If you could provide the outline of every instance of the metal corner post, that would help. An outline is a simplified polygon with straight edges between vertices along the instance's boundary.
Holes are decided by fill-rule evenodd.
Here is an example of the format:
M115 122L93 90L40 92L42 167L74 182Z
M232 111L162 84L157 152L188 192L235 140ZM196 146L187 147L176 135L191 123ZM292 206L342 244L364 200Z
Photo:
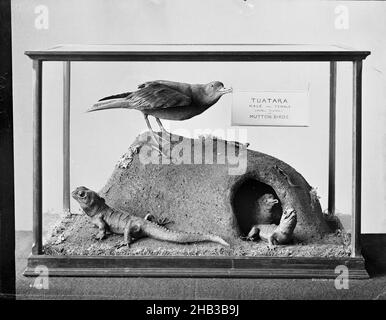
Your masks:
M353 159L352 166L352 175L353 179L352 184L352 234L351 238L352 256L356 257L361 255L360 246L361 218L361 176L362 136L362 60L353 60L353 129L352 146L353 144L352 155Z
M42 254L42 60L33 60L33 240L32 253L35 255Z
M328 187L328 214L335 214L335 175L336 153L336 92L337 70L337 61L330 61L330 89L329 93L330 97L329 108L329 164Z
M63 64L63 213L66 215L70 214L70 86L71 68L70 61L64 61Z

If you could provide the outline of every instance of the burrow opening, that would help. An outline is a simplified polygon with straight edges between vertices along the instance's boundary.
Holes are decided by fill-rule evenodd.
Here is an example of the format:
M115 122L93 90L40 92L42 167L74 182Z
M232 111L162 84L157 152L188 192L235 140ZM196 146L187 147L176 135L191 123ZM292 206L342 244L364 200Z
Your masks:
M252 178L248 178L235 187L231 201L232 207L240 232L240 236L246 236L253 225L257 224L257 200L265 194L271 194L280 202L273 206L272 211L273 224L279 224L282 213L283 212L281 203L274 189L269 185Z

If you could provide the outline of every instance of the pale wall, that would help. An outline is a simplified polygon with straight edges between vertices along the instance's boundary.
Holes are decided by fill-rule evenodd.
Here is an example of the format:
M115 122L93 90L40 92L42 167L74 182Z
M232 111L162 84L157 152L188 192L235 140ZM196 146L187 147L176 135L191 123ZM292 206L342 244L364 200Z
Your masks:
M24 54L25 50L44 48L63 43L129 43L133 42L182 43L303 43L342 44L373 52L364 62L363 82L363 210L362 231L366 233L386 233L385 195L386 173L385 97L386 43L386 6L384 2L249 1L255 8L247 11L242 0L183 1L160 0L122 1L44 1L18 0L12 2L13 16L13 58L14 88L16 225L17 229L32 229L32 100L31 61ZM248 128L248 138L251 148L274 155L291 164L302 173L311 185L318 188L323 208L327 206L328 94L328 63L177 63L150 63L74 63L72 69L71 124L71 188L82 184L99 191L111 173L116 162L139 132L146 128L141 114L135 111L115 110L89 114L84 113L85 109L99 98L110 94L134 89L141 81L159 78L192 82L206 82L217 79L237 89L264 90L275 89L286 90L310 88L311 127L307 128ZM44 210L58 211L61 207L62 163L61 159L62 131L62 64L53 62L44 64L43 108L44 112L43 134L44 162ZM351 64L339 64L338 90L337 183L337 210L350 214L351 206L351 113L352 90ZM230 128L230 114L231 96L226 96L215 106L197 118L182 122L166 123L174 133L178 128L225 129ZM38 30L34 27L36 6L43 4L49 8L49 30ZM334 10L339 3L349 8L349 30L337 30L334 25L336 17ZM76 204L72 203L73 210L77 210Z

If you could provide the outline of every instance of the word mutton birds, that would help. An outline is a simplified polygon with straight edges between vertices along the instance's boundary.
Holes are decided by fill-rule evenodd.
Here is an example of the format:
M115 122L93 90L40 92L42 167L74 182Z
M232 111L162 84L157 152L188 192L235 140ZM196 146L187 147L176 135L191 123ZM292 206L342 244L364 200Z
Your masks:
M232 92L232 88L225 88L222 82L214 81L207 84L192 84L162 80L158 80L144 83L138 86L137 91L123 93L106 97L101 99L90 108L87 112L109 109L119 108L139 110L143 113L147 126L151 133L154 140L158 143L156 137L159 137L153 130L148 119L149 115L154 117L163 133L170 135L164 128L160 119L181 121L189 119L202 113L217 102L224 94Z

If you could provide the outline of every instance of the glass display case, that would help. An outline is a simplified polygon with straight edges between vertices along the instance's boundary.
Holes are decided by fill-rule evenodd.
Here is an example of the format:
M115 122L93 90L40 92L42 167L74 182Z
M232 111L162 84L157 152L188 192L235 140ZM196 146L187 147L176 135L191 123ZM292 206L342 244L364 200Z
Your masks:
M36 277L35 266L46 265L51 276L281 277L336 278L336 267L347 266L351 278L368 278L360 251L362 62L371 53L338 46L260 44L216 45L142 45L63 45L45 50L26 51L32 60L34 88L33 107L33 177L34 181L33 228L34 245L24 275ZM52 186L56 193L62 192L63 214L43 240L43 202L45 196L43 182L50 179L43 169L43 96L44 90L43 65L63 62L63 126L61 135L63 139L63 186ZM200 111L195 88L222 93ZM120 108L137 109L145 115L143 123L127 114L135 111L107 111L84 114L85 110L94 103L91 111ZM338 88L352 92L352 101L340 100L337 85L338 65L342 67L344 81ZM84 200L87 193L101 200L101 208L90 214ZM154 116L161 130L156 132L148 121L148 116ZM172 99L178 99L178 108L166 111ZM115 209L120 217L117 221L109 220ZM177 88L187 88L183 95L175 96ZM206 83L203 87L189 86L185 83ZM125 92L97 102L104 95L110 95ZM117 130L125 124L131 128L126 131ZM149 94L158 98L153 101L146 100ZM114 224L125 224L120 232ZM166 131L159 119L166 119ZM140 132L146 123L150 131ZM102 214L102 210L108 210L109 218ZM91 87L89 78L97 79ZM92 194L91 185L99 190ZM99 225L99 232L93 228L93 224ZM160 79L174 80L151 82ZM182 113L191 108L188 115ZM127 221L122 218L127 213Z

